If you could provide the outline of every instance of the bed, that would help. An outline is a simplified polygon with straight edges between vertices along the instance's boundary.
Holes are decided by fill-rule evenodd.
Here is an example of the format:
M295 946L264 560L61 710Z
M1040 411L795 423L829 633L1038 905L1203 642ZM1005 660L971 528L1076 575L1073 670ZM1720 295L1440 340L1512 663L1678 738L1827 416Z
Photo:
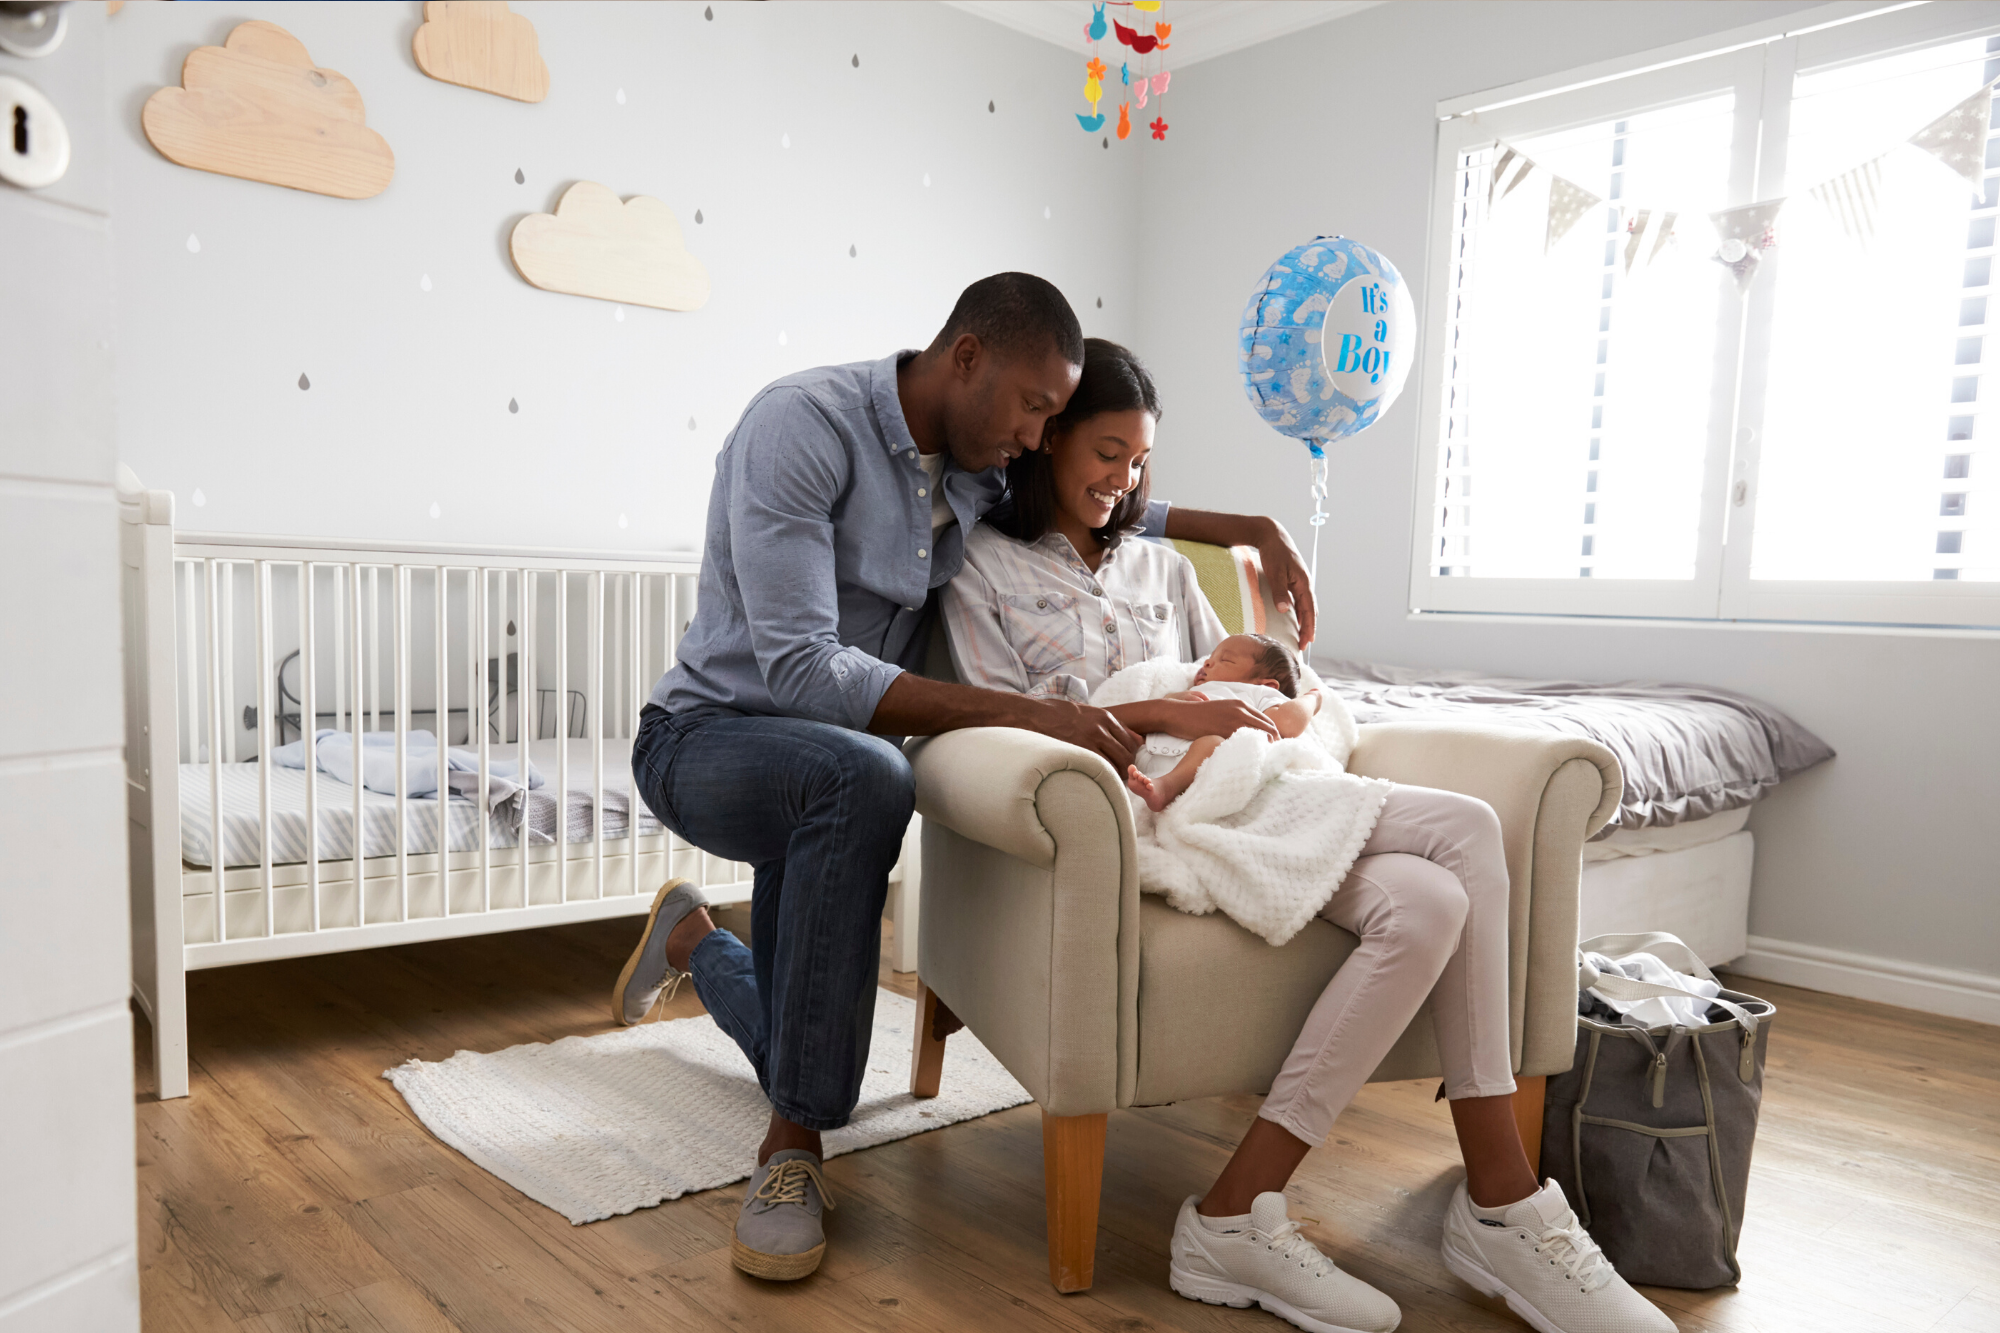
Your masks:
M1618 813L1583 851L1580 935L1663 929L1681 937L1712 967L1744 954L1755 839L1746 826L1752 804L1779 783L1834 756L1825 742L1776 708L1734 692L1708 687L1645 682L1539 681L1336 660L1315 663L1329 686L1343 697L1359 723L1430 717L1480 720L1587 736L1608 746L1619 760L1626 781Z
M639 914L665 879L684 876L720 905L748 900L750 870L705 854L668 833L631 794L630 745L651 684L668 668L693 610L698 561L685 557L176 533L171 492L145 490L129 477L120 490L134 997L151 1021L160 1097L187 1096L186 974L189 970ZM383 791L340 779L329 760L342 743L361 755L380 745L393 774ZM463 764L441 794L423 792L418 777L426 739L440 739ZM543 782L505 799L504 765ZM892 877L897 898L915 889L915 860L908 856Z

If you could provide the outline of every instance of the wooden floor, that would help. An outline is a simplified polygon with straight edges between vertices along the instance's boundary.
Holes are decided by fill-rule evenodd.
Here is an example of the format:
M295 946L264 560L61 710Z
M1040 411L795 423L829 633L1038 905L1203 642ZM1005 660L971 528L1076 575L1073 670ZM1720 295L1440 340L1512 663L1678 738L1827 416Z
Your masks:
M838 1202L822 1273L792 1286L762 1285L731 1270L727 1248L740 1185L578 1229L475 1167L424 1131L380 1073L395 1062L605 1030L607 994L633 934L627 920L202 972L192 975L193 1097L160 1104L141 1054L138 1157L146 1330L353 1330L364 1333L645 1330L877 1330L998 1329L1281 1333L1287 1326L1259 1311L1233 1311L1182 1301L1166 1287L1166 1248L1176 1206L1210 1179L1256 1110L1256 1098L1208 1100L1111 1117L1095 1289L1058 1297L1045 1275L1039 1112L1032 1105L834 1160L827 1172ZM1746 981L1779 1005L1741 1253L1744 1285L1714 1293L1655 1292L1684 1330L1994 1333L2000 1316L2000 1029ZM1439 1216L1458 1171L1447 1116L1428 1083L1371 1085L1297 1176L1291 1194L1324 1249L1402 1303L1405 1330L1520 1330L1526 1326L1447 1275L1437 1255Z

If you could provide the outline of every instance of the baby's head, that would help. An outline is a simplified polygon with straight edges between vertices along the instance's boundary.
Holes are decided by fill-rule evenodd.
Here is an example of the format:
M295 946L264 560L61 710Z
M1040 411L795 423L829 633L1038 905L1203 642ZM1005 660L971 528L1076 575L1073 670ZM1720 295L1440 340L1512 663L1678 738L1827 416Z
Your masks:
M1297 697L1301 683L1301 671L1295 654L1282 643L1266 635L1245 633L1227 637L1214 649L1194 679L1195 687L1210 681L1233 683L1265 684L1277 689L1289 698Z

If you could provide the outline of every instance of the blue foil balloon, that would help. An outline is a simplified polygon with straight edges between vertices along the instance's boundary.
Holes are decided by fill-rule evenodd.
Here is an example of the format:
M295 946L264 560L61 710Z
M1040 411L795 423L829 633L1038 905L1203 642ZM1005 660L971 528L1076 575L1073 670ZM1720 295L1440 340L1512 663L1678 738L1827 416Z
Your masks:
M1377 251L1345 237L1319 237L1286 253L1268 269L1243 314L1239 346L1245 393L1261 417L1279 431L1307 442L1317 458L1325 442L1355 434L1373 424L1400 392L1410 369L1415 330L1412 302L1398 269Z

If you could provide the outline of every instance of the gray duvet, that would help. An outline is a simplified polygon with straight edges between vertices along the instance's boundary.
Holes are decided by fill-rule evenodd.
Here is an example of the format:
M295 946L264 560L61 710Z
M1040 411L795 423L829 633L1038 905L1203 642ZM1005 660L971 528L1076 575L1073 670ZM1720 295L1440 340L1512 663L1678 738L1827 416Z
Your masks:
M1780 781L1835 755L1825 742L1779 710L1741 695L1710 687L1644 682L1602 683L1524 680L1335 660L1314 663L1328 687L1343 697L1358 723L1448 718L1559 731L1594 738L1615 753L1625 774L1619 811L1599 838L1619 828L1664 827L1747 806Z

